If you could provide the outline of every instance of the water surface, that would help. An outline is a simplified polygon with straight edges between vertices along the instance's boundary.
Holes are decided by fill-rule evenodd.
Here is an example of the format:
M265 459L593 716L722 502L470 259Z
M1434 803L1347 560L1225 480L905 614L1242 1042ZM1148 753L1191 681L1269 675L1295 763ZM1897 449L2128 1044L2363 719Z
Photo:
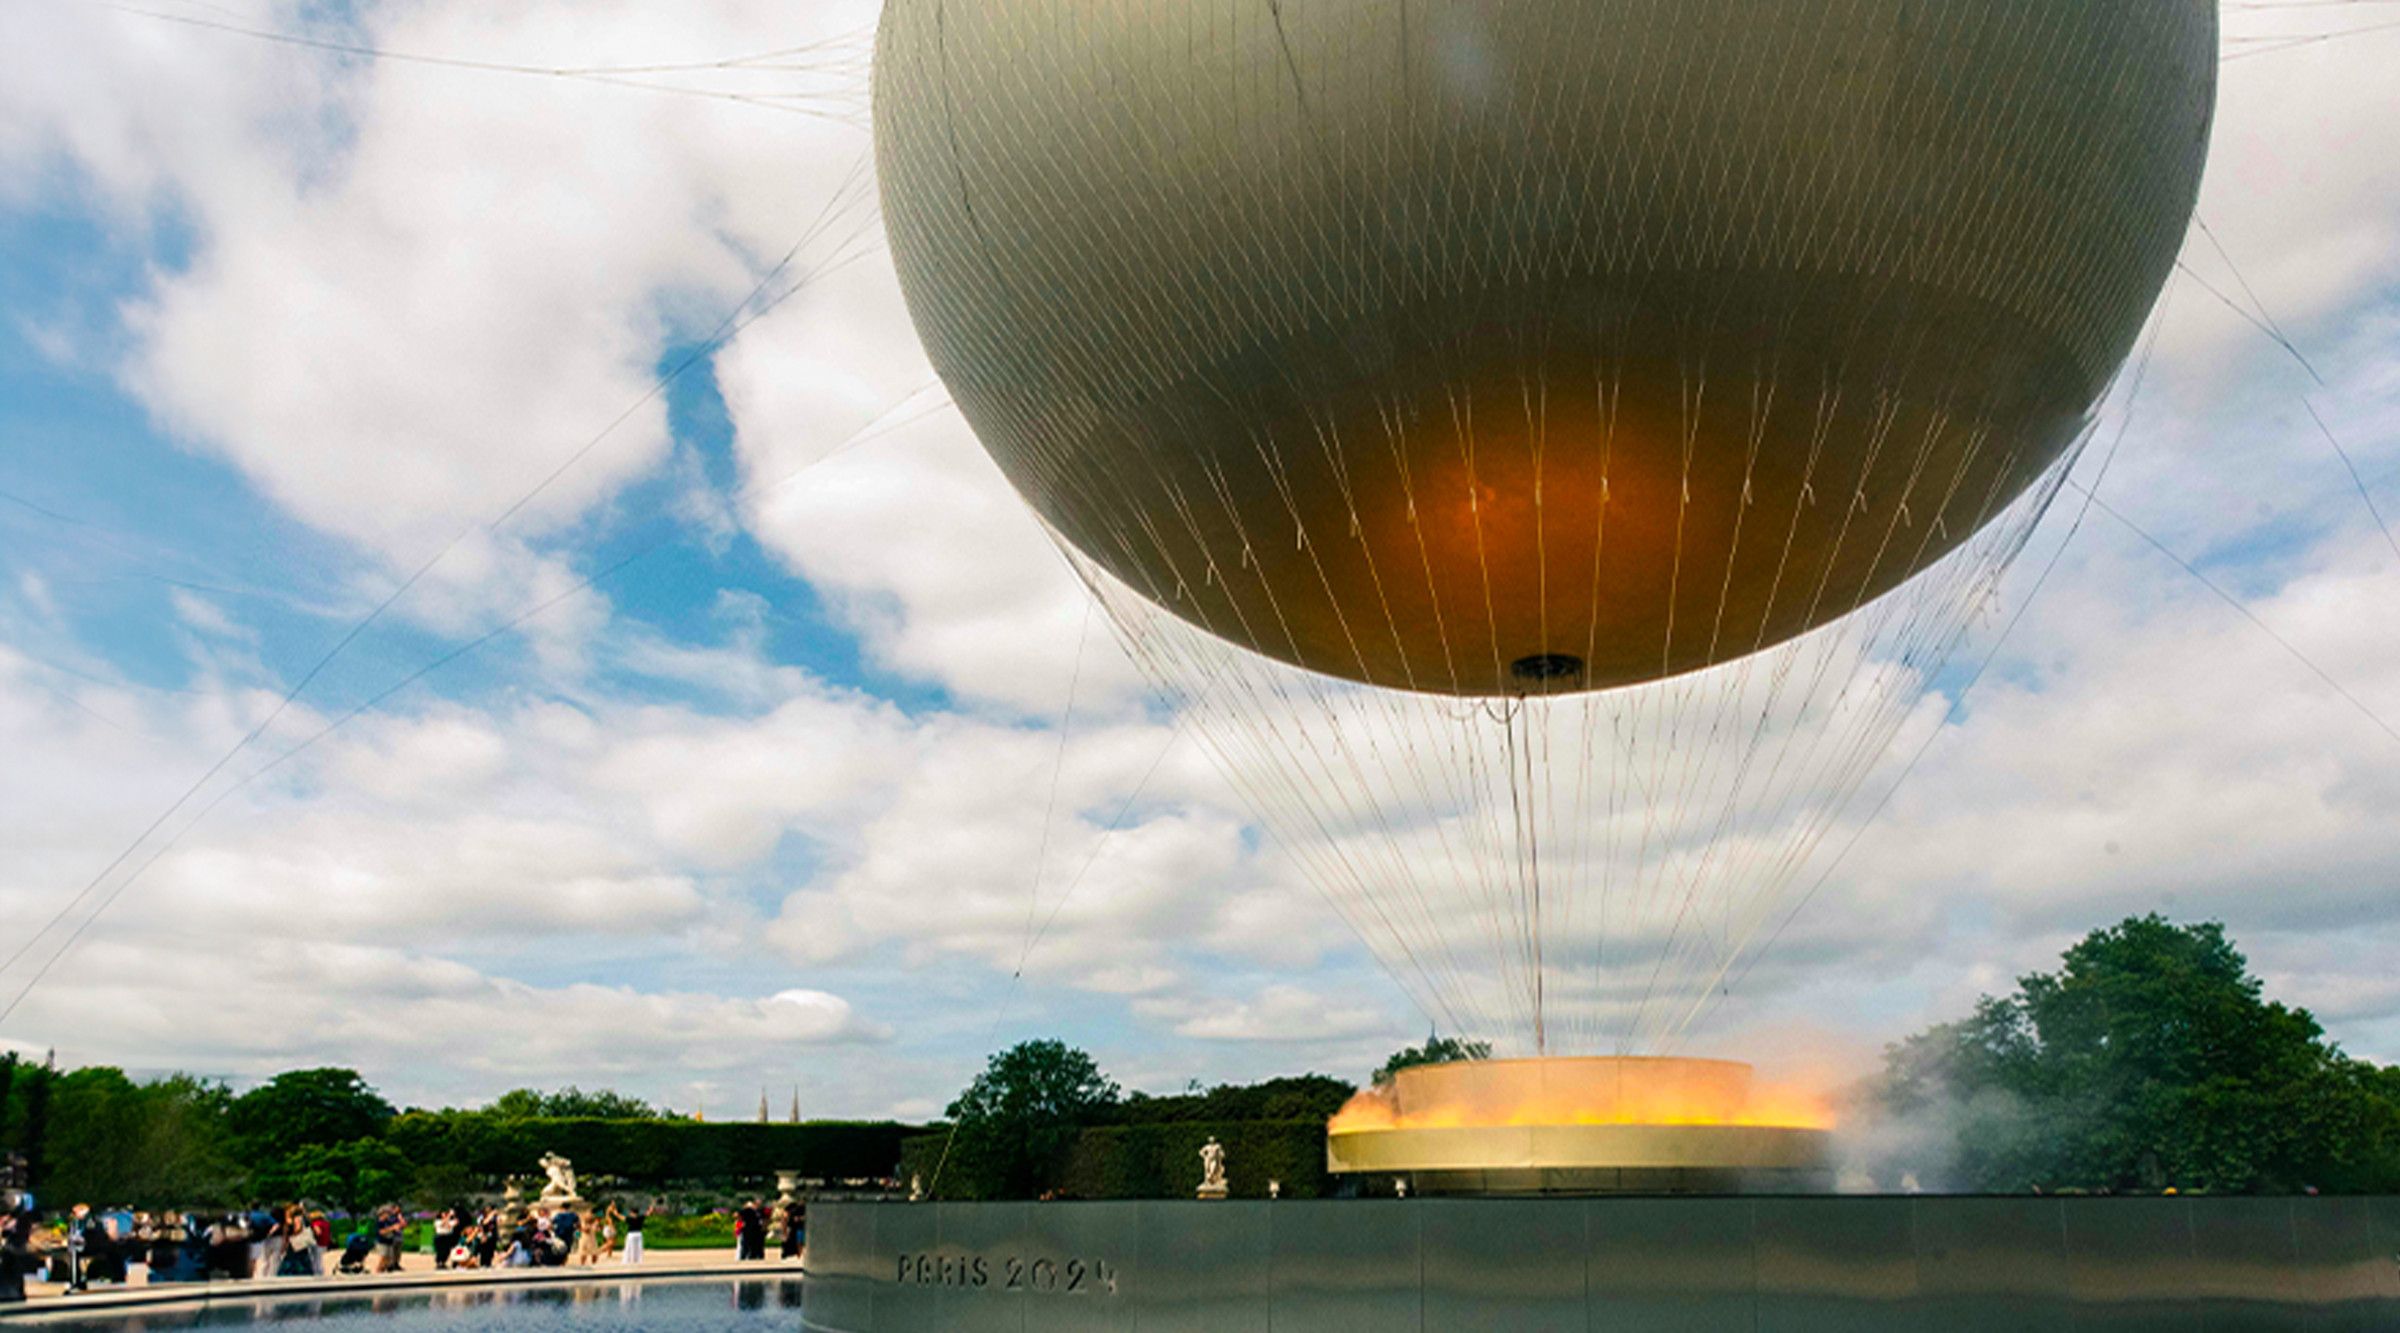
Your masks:
M77 1333L156 1333L161 1330L291 1324L308 1326L315 1333L635 1333L788 1333L797 1326L803 1282L796 1278L739 1280L608 1282L568 1286L481 1285L446 1290L213 1299L205 1306L155 1310L119 1309L74 1316L70 1302L42 1303L60 1314L24 1321L44 1329Z

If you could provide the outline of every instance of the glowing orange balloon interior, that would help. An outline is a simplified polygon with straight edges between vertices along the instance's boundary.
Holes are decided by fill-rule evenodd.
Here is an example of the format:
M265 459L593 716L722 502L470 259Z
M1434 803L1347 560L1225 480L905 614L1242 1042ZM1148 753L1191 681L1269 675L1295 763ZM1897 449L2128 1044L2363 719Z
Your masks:
M1748 1065L1726 1061L1667 1058L1597 1057L1463 1062L1402 1070L1390 1083L1354 1098L1328 1125L1328 1170L1368 1181L1391 1179L1426 1193L1470 1194L1714 1193L1810 1191L1829 1187L1832 1114L1824 1099L1805 1090L1761 1084Z
M1422 1066L1400 1071L1389 1085L1362 1091L1333 1118L1328 1130L1334 1134L1397 1129L1432 1129L1578 1125L1718 1125L1830 1130L1836 1121L1825 1095L1802 1087L1761 1083L1750 1065L1733 1061L1653 1057L1582 1057L1462 1062Z

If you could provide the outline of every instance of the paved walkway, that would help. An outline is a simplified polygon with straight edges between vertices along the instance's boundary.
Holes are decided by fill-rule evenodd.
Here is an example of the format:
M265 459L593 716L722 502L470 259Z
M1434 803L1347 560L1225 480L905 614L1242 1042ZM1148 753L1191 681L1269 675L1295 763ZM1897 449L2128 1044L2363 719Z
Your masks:
M400 1273L161 1284L96 1285L77 1295L67 1295L58 1283L28 1282L28 1301L19 1305L0 1305L0 1321L17 1316L276 1297L521 1284L532 1285L746 1275L761 1277L796 1277L802 1272L799 1261L738 1262L732 1247L717 1249L649 1250L642 1265L628 1266L617 1260L591 1266L473 1270L437 1270L429 1254L405 1253Z

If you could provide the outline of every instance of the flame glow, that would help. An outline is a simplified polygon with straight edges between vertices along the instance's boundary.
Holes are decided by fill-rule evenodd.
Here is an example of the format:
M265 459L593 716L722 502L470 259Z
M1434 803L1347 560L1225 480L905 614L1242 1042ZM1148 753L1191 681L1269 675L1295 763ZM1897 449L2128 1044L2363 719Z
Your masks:
M1830 1130L1836 1121L1827 1095L1800 1087L1759 1084L1749 1066L1727 1061L1618 1057L1466 1062L1404 1069L1391 1082L1357 1093L1329 1122L1330 1134L1383 1130L1625 1124L1660 1125L1731 1125Z

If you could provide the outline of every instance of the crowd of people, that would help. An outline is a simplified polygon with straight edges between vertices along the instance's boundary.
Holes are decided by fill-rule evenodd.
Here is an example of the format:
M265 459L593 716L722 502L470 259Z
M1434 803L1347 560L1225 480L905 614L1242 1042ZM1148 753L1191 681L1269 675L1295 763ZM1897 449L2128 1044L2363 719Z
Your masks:
M795 1198L771 1209L764 1206L754 1196L739 1207L735 1215L736 1258L743 1261L763 1260L768 1240L780 1240L780 1257L787 1259L798 1258L805 1244L805 1204Z
M325 1275L329 1266L345 1272L397 1271L407 1223L399 1208L389 1205L359 1220L335 1258L336 1224L324 1211L299 1205L263 1206L209 1215L174 1210L101 1212L78 1203L58 1225L45 1227L28 1208L0 1218L0 1299L21 1298L24 1279L41 1274L76 1291L97 1283L130 1282L139 1266L150 1283Z
M616 1256L621 1235L625 1246L624 1263L640 1264L645 1216L640 1211L625 1212L613 1201L604 1208L584 1211L575 1208L539 1206L510 1225L499 1208L447 1208L433 1220L431 1248L437 1267L461 1269L585 1265L599 1264Z
M74 1291L96 1284L134 1282L138 1265L151 1283L399 1272L408 1242L408 1218L396 1204L339 1223L323 1211L298 1205L264 1206L205 1216L179 1211L99 1211L78 1203L62 1221L45 1226L28 1206L0 1213L0 1301L23 1300L26 1280L41 1275ZM611 1202L600 1207L538 1205L520 1216L492 1206L446 1208L431 1219L430 1248L437 1269L527 1268L643 1262L647 1213ZM805 1204L795 1201L770 1207L751 1197L734 1214L736 1252L740 1260L764 1260L769 1242L779 1242L782 1258L799 1258L805 1243Z

